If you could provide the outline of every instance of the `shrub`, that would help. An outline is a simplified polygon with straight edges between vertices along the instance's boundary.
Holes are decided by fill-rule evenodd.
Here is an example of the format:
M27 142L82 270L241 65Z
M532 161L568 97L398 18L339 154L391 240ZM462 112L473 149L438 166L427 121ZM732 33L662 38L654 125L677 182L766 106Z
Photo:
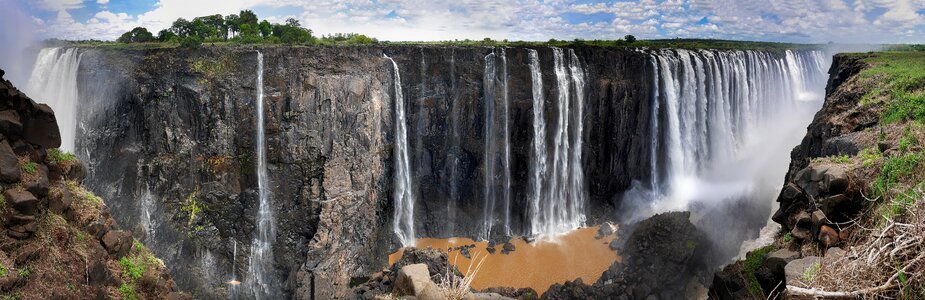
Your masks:
M132 282L133 282L142 277L145 271L144 266L139 265L134 261L128 257L123 257L119 259L119 263L122 269L123 275L127 276Z
M882 152L876 147L870 147L872 148L867 148L863 150L859 154L860 159L861 157L862 162L865 167L871 166L873 163L879 161L882 157Z
M754 274L761 266L769 253L774 249L771 245L756 249L748 253L742 267L742 272L747 282L749 293L754 296L762 296L763 299L763 291Z
M53 148L49 150L47 157L48 161L55 164L66 163L76 162L77 158L73 154L62 151L57 148Z
M821 263L817 262L816 263L808 267L804 270L802 275L801 278L804 283L808 283L810 282L815 278L821 267Z
M8 276L9 270L6 266L1 263L0 264L0 277L6 277L7 274Z
M137 294L133 285L128 283L122 283L118 290L119 290L119 293L122 297L122 299L127 300L138 300L139 298Z
M33 174L37 171L37 167L38 167L37 163L33 162L30 161L22 165L22 170L27 173L32 174Z
M201 38L197 36L187 36L189 37L185 37L181 38L180 42L180 46L184 48L199 48L202 44L202 38Z

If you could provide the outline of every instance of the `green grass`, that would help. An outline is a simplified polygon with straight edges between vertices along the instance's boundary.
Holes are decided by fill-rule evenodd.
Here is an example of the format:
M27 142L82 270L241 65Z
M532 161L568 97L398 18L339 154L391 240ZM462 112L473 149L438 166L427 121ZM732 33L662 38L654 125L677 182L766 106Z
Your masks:
M1 262L0 265L0 277L4 277L9 274L9 269L4 265Z
M33 270L32 266L27 266L27 267L16 270L20 278L26 279L27 278L32 274Z
M746 280L746 284L751 295L760 298L765 298L763 291L755 276L755 273L761 266L764 262L767 256L774 248L772 244L752 251L748 253L742 265L742 272Z
M865 105L880 102L876 99L883 99L886 108L881 117L883 122L888 124L908 120L925 123L925 52L896 51L892 52L880 52L873 54L854 54L865 56L861 59L872 66L860 72L860 78L872 81L874 85L863 97L860 104Z
M815 158L814 157L813 162L818 163L829 161L839 164L849 164L853 162L853 158L851 156L847 155L834 155L836 156L821 157Z
M37 163L33 162L29 161L31 162L24 163L22 166L22 170L27 173L32 174L34 174L37 170L38 166Z
M880 173L872 184L873 188L874 196L879 197L888 195L895 185L903 180L911 177L921 171L920 166L923 159L923 153L917 152L907 153L896 156L889 157L885 159Z
M883 158L882 152L876 147L872 147L864 149L860 152L858 156L859 156L864 166L868 167L879 161Z
M792 241L793 237L792 238L792 233L788 232L784 235L783 240L784 242L788 242Z
M817 262L812 265L806 268L803 272L801 278L804 283L808 283L812 281L816 276L818 272L821 268L821 263Z
M118 290L120 295L121 295L123 300L138 300L139 298L135 290L134 284L126 283L122 283Z
M47 158L49 162L56 164L64 163L68 163L77 162L77 157L70 153L62 151L57 148L49 149Z
M133 282L142 277L145 271L145 267L127 256L120 258L119 263L122 269L123 275L127 276L132 282Z

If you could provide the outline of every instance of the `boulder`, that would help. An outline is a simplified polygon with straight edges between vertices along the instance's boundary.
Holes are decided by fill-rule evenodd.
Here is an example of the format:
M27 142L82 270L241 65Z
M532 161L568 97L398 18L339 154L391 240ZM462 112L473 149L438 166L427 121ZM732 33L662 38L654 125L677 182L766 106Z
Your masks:
M514 300L514 298L506 297L496 293L469 293L462 299L469 300Z
M46 148L58 148L61 144L61 137L54 113L48 105L42 104L35 104L29 118L24 118L23 137L29 143L42 146Z
M49 188L48 169L44 164L37 164L35 172L29 176L26 177L30 179L24 183L24 187L30 192L34 195L40 198L47 196Z
M839 194L844 192L848 190L849 186L849 180L847 175L844 169L840 167L830 167L826 169L824 176L823 185L827 188L826 190L827 194Z
M31 243L33 244L28 244L20 248L19 253L16 257L15 260L16 265L22 266L36 258L40 253L42 249L41 245L37 243Z
M832 262L840 259L844 257L847 253L846 251L838 247L830 247L826 252L824 257L827 262Z
M424 264L413 264L401 268L398 273L393 292L399 296L413 296L422 299L444 299L437 285L431 280L427 266Z
M20 181L22 176L22 172L18 162L18 158L7 141L0 141L0 181L8 183L14 183Z
M109 254L116 258L120 258L128 254L131 249L133 240L132 236L128 232L120 230L111 230L105 234L101 240L102 244L107 250Z
M515 251L515 247L513 243L509 242L505 242L502 246L501 254L507 254L511 252Z
M748 292L745 286L744 280L734 272L729 272L725 271L715 273L709 293L711 299L727 300L744 299L750 298Z
M15 110L8 110L0 111L0 133L8 137L17 138L21 136L22 134L23 127L19 117Z
M768 254L768 258L778 258L782 259L787 262L797 259L801 256L799 252L784 248L770 253Z
M793 227L791 233L793 237L799 240L804 241L812 239L812 223L810 214L804 211L800 211L797 215L794 216Z
M815 256L810 256L794 260L788 263L785 267L785 276L787 285L801 286L802 282L806 279L812 279L812 278L818 270L821 259ZM816 270L806 270L811 268Z
M781 283L785 281L785 273L784 269L788 262L782 258L774 257L767 257L759 268L755 271L754 275L757 281L766 295L777 294L785 289L785 286Z
M63 215L70 207L72 203L72 197L70 191L67 187L62 185L58 188L54 189L54 191L50 193L49 202L49 208L52 212Z
M30 215L35 215L38 211L38 207L39 201L33 194L27 191L19 189L11 189L3 192L8 204L23 214Z
M822 244L825 248L831 247L838 243L840 239L837 231L831 227L827 225L822 225L819 230L818 239Z

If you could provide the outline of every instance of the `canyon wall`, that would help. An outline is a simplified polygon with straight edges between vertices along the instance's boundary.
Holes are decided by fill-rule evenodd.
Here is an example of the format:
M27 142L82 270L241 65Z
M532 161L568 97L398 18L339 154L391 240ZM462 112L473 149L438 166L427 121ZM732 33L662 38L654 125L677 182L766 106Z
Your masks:
M574 49L407 46L367 47L206 47L199 49L159 49L137 50L88 47L78 48L76 80L79 102L74 110L77 128L73 151L88 167L87 185L106 200L121 224L136 224L134 230L171 268L178 285L202 298L218 298L250 291L230 283L245 278L251 243L256 235L259 199L257 161L257 94L263 92L269 200L275 218L274 275L283 295L299 298L342 296L348 290L351 279L375 272L385 265L386 254L402 243L393 231L394 156L396 152L396 104L404 104L408 159L413 205L413 233L419 237L467 236L500 240L509 235L537 234L531 204L536 196L536 133L545 131L550 157L565 140L581 147L561 157L580 171L565 176L578 192L588 224L614 218L624 193L634 181L653 184L667 178L661 160L674 159L665 147L652 148L670 138L652 124L670 124L669 101L687 101L683 94L671 100L662 90L673 84L678 91L691 89L689 82L657 80L661 75L705 79L689 73L717 56L732 64L731 57L743 57L738 63L760 74L770 60L783 61L784 52L639 50L580 47ZM730 78L729 91L741 96L756 79L738 65L716 65L709 75ZM264 56L262 89L257 83L258 49ZM537 115L547 124L544 130L535 129ZM798 66L776 66L796 73ZM542 102L543 111L533 111Z

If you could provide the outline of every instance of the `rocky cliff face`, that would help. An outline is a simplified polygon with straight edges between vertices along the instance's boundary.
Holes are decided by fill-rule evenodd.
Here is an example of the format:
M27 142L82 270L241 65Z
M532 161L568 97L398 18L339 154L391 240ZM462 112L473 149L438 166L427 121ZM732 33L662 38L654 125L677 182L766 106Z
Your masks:
M485 56L498 50L487 48L392 46L352 48L269 47L256 49L211 47L195 50L168 49L143 51L82 48L78 80L80 122L75 153L88 164L88 186L108 200L120 223L138 225L133 229L172 267L178 284L203 297L220 297L235 290L224 282L242 276L254 232L257 206L255 147L256 50L265 55L266 130L272 204L277 218L278 233L274 250L278 276L287 294L298 297L344 295L350 278L371 273L385 265L386 253L396 245L391 229L392 147L394 140L394 73L385 53L398 63L407 108L412 172L417 185L416 231L419 237L476 236L483 211L483 157L485 116L482 108ZM584 125L584 169L592 217L612 209L614 198L634 180L648 178L649 77L646 54L633 51L581 48L575 50L587 77ZM532 120L532 89L527 48L508 48L506 52L510 106L511 225L513 233L524 233ZM546 106L553 107L558 94L551 48L538 48ZM544 114L551 125L556 114L550 110ZM447 160L458 157L454 172Z
M0 229L0 291L9 298L44 299L91 298L138 298L185 299L189 296L175 292L174 283L162 262L140 243L128 231L120 230L103 200L84 189L81 184L87 172L76 158L57 149L61 144L61 137L54 112L46 104L38 104L2 78L4 72L0 69L0 191Z

